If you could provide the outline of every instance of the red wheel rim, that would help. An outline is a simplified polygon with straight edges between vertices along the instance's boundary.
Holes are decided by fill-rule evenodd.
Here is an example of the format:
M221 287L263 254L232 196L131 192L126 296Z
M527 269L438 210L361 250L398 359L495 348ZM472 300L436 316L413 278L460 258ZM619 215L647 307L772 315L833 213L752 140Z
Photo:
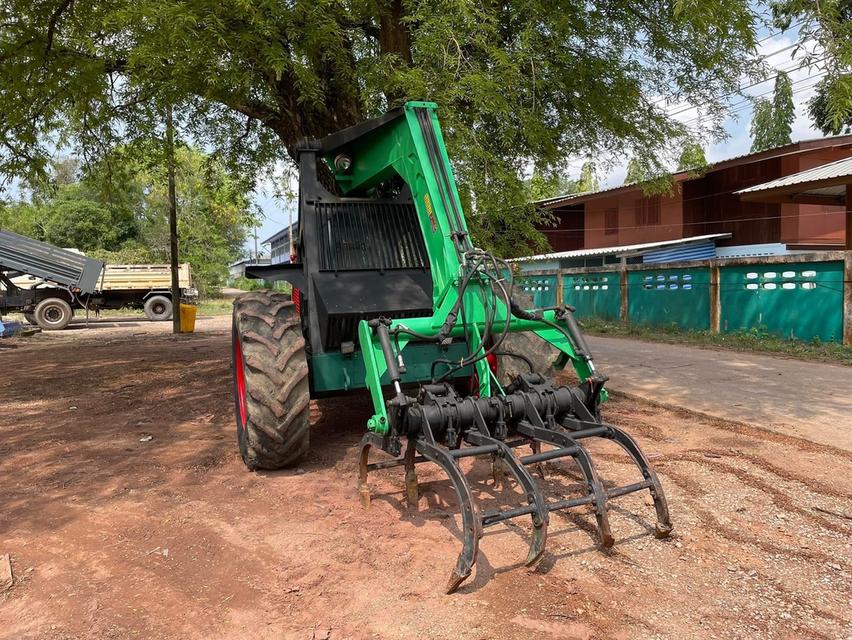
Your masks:
M238 336L235 336L234 345L234 363L235 379L237 402L240 420L241 429L246 423L246 389L244 365L240 340Z

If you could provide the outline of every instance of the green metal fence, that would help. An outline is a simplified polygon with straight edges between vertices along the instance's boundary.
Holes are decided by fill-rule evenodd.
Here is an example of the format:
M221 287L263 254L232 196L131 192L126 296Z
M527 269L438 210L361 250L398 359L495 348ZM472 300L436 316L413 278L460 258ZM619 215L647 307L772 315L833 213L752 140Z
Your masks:
M620 274L616 272L568 275L563 276L563 302L576 308L576 313L579 318L594 317L611 320L616 320L620 319L621 300Z
M516 281L519 290L531 296L536 307L549 307L558 304L571 304L580 318L596 317L650 326L676 326L682 329L729 332L747 330L760 330L787 338L843 342L844 338L852 344L852 316L844 320L844 304L852 308L852 296L844 303L844 287L852 286L849 261L852 255L841 252L826 252L811 255L701 261L653 265L626 265L617 270L612 267L580 269L546 269L521 275ZM562 300L557 300L557 278L561 278Z
M722 267L720 271L720 331L760 329L785 337L809 340L816 338L825 341L841 341L843 333L843 261L821 262L753 265Z
M535 308L550 307L557 306L557 275L553 275L540 275L517 278L516 285L524 295L532 297Z
M632 271L627 274L628 302L628 321L632 323L655 326L669 326L676 325L682 329L705 330L710 328L710 297L709 293L710 275L710 268L691 268L689 269L660 269Z

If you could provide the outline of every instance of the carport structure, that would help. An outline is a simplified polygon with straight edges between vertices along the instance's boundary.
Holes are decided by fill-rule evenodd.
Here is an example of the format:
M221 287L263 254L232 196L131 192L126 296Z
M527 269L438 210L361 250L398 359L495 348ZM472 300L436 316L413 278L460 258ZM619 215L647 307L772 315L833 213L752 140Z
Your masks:
M852 191L852 158L846 158L760 184L735 192L744 201L772 203L808 204L845 206L845 249L852 252L852 209L847 195Z
M846 252L844 274L844 344L852 344L852 205L848 196L852 191L852 158L846 158L741 190L736 192L742 200L756 202L810 204L845 206L845 246Z

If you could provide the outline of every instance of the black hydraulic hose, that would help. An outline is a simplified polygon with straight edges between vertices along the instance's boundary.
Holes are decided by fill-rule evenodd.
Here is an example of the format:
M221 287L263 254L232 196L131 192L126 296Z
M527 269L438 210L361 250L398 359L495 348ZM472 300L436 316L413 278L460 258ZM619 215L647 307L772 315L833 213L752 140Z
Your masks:
M458 291L458 297L438 332L433 335L422 334L414 331L404 326L397 325L394 330L398 332L405 333L423 341L430 342L442 342L450 333L457 319L463 300L463 295L473 275L482 263L483 259L481 257L467 272L460 283Z
M499 336L485 352L472 358L464 359L437 379L433 378L433 382L437 383L442 381L457 371L466 366L476 363L490 355L496 351L502 343L509 332L512 314L507 313L504 327ZM502 283L501 278L492 278L492 281L497 284L503 295L503 299L508 309L511 305L511 298ZM434 361L437 363L456 364L444 359ZM482 348L481 344L475 353L477 353ZM499 271L494 275L499 275ZM489 278L492 277L486 273ZM434 372L434 365L432 370Z

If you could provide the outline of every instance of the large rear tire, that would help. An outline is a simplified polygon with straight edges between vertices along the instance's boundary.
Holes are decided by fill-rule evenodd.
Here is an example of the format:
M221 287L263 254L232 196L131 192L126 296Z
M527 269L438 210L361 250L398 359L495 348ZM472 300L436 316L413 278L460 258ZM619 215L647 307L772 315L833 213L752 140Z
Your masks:
M232 359L238 444L242 458L249 469L278 469L298 463L309 450L309 401L308 369L299 315L288 294L261 290L242 295L234 301L232 332Z
M37 304L33 312L34 319L37 325L45 330L60 330L65 328L70 322L73 317L73 311L68 302L59 298L46 298Z

